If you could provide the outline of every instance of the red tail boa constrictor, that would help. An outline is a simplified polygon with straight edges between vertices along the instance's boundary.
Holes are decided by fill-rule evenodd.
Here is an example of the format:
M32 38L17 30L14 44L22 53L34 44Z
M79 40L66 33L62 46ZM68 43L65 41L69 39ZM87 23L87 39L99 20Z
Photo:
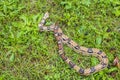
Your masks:
M98 49L94 48L88 48L81 46L80 46L75 42L69 38L69 37L64 34L63 33L61 29L61 28L58 27L58 25L54 24L50 26L44 26L45 22L45 20L49 17L49 13L47 13L49 12L45 13L39 25L40 31L53 31L54 33L54 35L57 41L58 45L58 47L59 51L58 51L60 56L66 63L70 65L70 67L74 69L82 75L89 75L93 73L97 72L107 67L108 65L108 59L105 53ZM95 66L90 68L84 69L78 66L74 63L67 57L66 58L65 53L63 49L63 43L66 44L76 52L78 53L82 53L82 55L90 55L94 56L99 59L100 63L99 64Z

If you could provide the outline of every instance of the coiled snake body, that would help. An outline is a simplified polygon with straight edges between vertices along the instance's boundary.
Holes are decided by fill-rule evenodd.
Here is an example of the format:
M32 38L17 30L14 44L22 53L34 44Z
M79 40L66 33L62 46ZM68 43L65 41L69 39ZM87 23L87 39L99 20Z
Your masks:
M52 25L48 27L49 26L44 26L45 22L45 21L49 16L48 11L43 17L39 25L40 31L53 31L54 33L54 35L56 39L58 44L59 54L62 59L68 64L70 65L70 67L74 69L82 75L89 75L93 73L97 72L107 67L108 63L108 59L105 53L98 49L94 48L88 48L81 46L80 46L75 42L68 37L64 34L63 33L61 29L55 24ZM100 62L99 64L95 66L90 68L84 69L78 66L74 63L67 57L66 58L65 53L63 49L63 43L70 47L70 48L74 49L74 51L78 53L82 53L82 55L90 55L94 56L98 58Z

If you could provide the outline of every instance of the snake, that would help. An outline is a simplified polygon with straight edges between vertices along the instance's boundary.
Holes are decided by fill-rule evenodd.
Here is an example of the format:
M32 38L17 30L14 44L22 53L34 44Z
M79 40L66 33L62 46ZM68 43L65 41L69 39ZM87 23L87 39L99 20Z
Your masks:
M78 44L63 33L61 28L55 23L53 23L53 24L49 26L45 26L46 19L49 17L49 13L47 11L42 18L40 23L38 24L39 30L40 32L47 31L52 31L54 34L55 38L57 42L58 47L58 51L59 55L62 59L62 60L66 62L70 67L71 68L75 69L80 75L84 75L87 76L94 73L98 72L106 68L107 68L108 64L109 61L107 56L106 56L105 52L102 51L102 50L95 48L87 48L83 46L78 45ZM64 43L65 44L69 47L73 49L76 53L89 56L93 56L97 58L99 60L99 64L96 65L89 68L83 69L85 68L82 68L77 65L64 54L66 54L63 47Z

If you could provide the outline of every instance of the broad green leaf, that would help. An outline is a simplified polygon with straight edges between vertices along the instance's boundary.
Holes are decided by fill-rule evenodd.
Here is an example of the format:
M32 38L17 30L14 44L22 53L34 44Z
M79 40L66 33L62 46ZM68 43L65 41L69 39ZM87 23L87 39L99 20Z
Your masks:
M0 80L4 80L5 75L4 74L0 76Z
M102 41L102 37L100 36L99 35L96 39L96 44L99 45L100 45Z
M71 9L72 8L72 4L70 3L68 3L65 7L65 9Z
M23 20L25 25L29 24L28 23L28 19L27 15L23 14L25 15L21 15L20 18L21 19Z
M90 0L83 0L82 3L83 4L87 5L88 7L91 3Z
M15 56L13 52L12 55L10 57L10 62L13 62L15 58Z
M110 72L116 71L119 70L115 67L112 68L107 71Z
M0 13L0 17L1 17L5 16L1 11Z
M117 10L114 12L116 16L120 16L120 10Z
M92 66L96 65L98 61L96 58L91 58L91 59L92 64L91 62Z

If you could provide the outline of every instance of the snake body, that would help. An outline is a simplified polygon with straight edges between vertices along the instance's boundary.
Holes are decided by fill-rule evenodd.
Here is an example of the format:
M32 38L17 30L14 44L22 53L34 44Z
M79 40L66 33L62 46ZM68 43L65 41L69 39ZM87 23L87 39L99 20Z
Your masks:
M60 27L57 25L55 23L49 26L44 26L46 20L49 16L49 15L48 11L47 13L45 13L40 23L39 24L40 31L53 31L54 33L54 35L57 41L59 51L58 51L60 56L63 60L64 61L68 64L69 64L71 68L75 69L76 71L82 75L89 75L93 73L97 72L107 67L108 65L108 59L105 53L102 51L98 49L94 48L88 48L81 46L80 46L75 42L69 38L69 37L64 34L63 33ZM90 55L94 56L99 59L100 63L98 65L88 68L84 69L78 66L74 63L66 56L65 57L65 53L63 47L63 43L66 44L75 51L75 52L80 53L83 55L87 55L91 56Z

